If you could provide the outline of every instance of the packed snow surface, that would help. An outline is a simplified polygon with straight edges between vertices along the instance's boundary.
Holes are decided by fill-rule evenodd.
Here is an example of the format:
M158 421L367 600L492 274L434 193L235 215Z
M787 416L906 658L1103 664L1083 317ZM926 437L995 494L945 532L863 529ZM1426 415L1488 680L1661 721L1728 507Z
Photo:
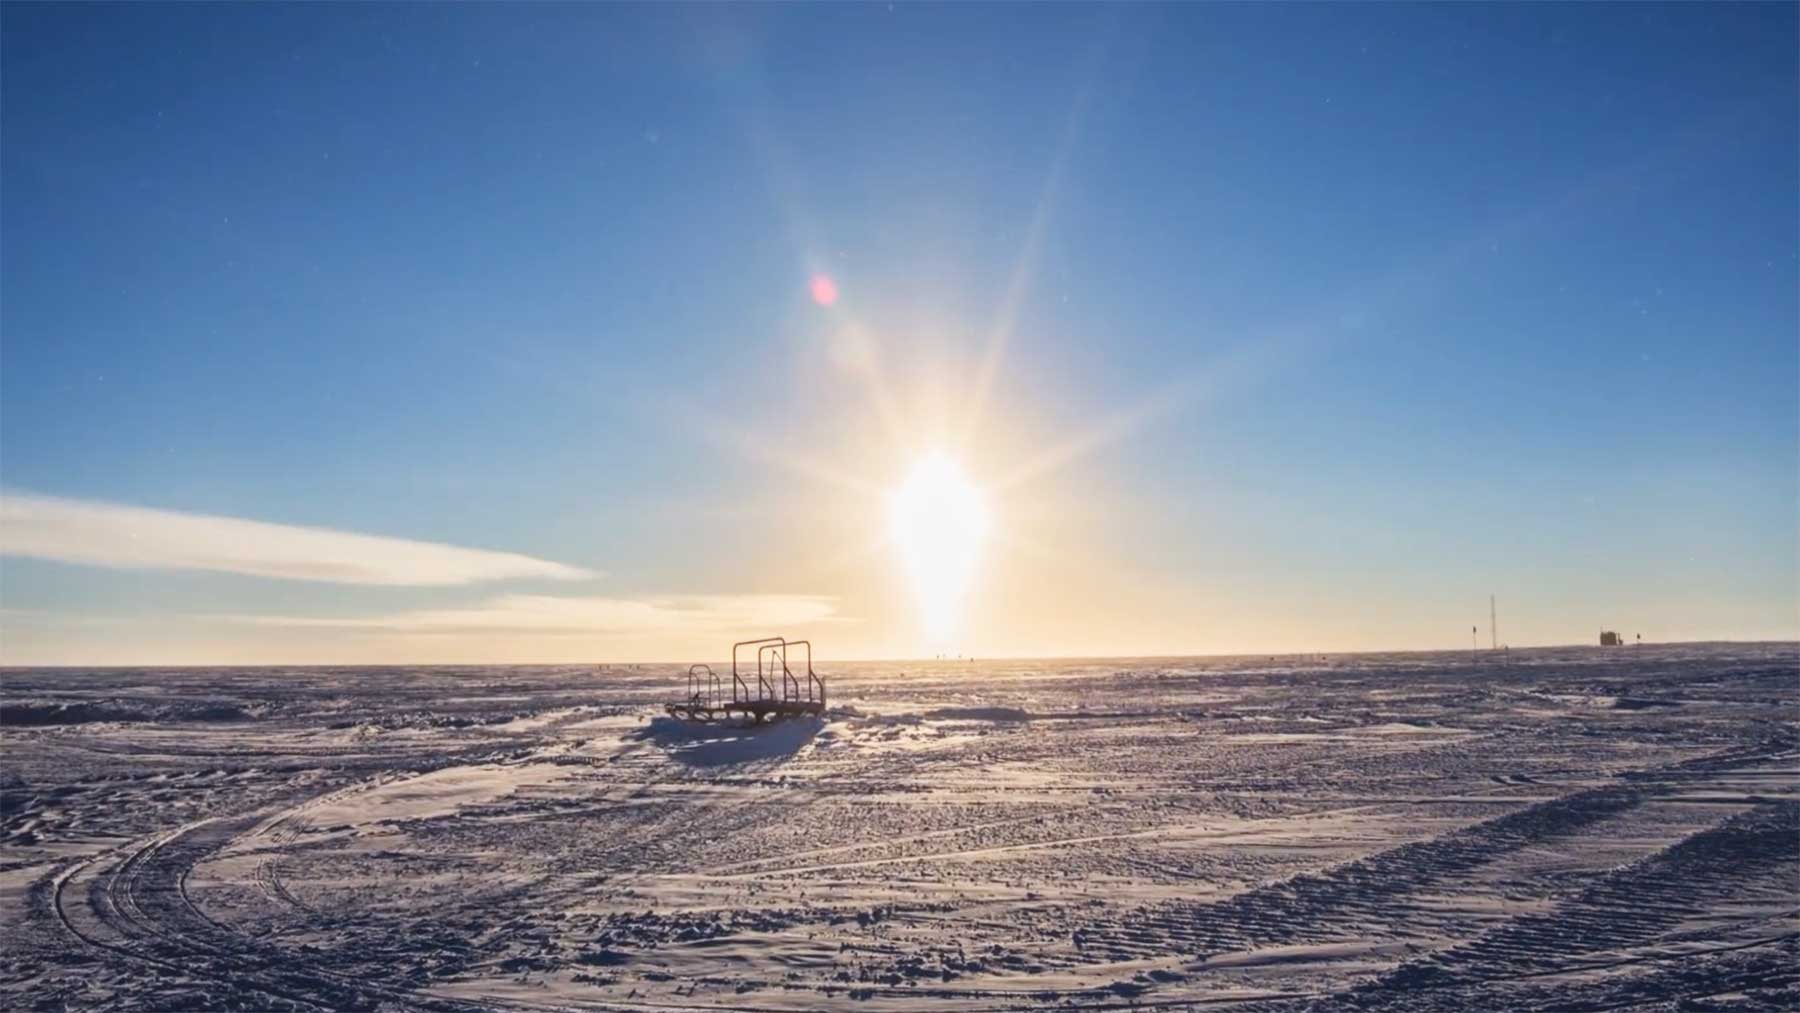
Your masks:
M1800 656L1794 644L1514 650L1509 658L1444 654L823 665L833 707L824 717L757 730L688 727L662 716L658 701L680 695L684 666L6 671L0 714L0 1008L394 1010L1210 1008L1328 1010L1800 1008Z

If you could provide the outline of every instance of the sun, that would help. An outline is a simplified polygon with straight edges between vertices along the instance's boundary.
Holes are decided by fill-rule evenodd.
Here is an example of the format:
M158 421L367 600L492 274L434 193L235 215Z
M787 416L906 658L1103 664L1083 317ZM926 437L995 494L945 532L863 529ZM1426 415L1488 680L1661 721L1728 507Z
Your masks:
M914 584L925 631L939 642L957 629L991 518L985 494L967 480L959 464L947 456L935 453L918 461L906 479L890 497L890 535Z

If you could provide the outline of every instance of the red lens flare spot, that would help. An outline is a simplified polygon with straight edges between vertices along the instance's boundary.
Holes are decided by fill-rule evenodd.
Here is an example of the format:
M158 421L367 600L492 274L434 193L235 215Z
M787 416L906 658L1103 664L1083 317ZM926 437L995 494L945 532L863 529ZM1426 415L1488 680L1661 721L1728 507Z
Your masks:
M810 281L810 289L811 297L817 305L828 307L833 305L838 299L838 288L834 280L828 275L822 273L813 275Z

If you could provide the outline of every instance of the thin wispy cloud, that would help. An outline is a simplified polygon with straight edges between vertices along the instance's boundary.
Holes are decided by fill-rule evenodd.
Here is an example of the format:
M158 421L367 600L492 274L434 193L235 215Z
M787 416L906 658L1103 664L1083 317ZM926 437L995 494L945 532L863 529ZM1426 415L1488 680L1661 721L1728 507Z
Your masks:
M214 571L279 579L363 585L414 586L454 586L517 578L576 580L594 577L593 571L520 554L326 529L11 492L0 494L0 554L111 568Z
M635 598L506 594L469 607L406 610L383 615L335 617L270 615L238 615L217 617L233 622L261 626L320 628L420 634L506 633L563 634L594 636L689 634L794 627L829 621L848 621L837 613L835 600L827 596L799 594L678 595Z

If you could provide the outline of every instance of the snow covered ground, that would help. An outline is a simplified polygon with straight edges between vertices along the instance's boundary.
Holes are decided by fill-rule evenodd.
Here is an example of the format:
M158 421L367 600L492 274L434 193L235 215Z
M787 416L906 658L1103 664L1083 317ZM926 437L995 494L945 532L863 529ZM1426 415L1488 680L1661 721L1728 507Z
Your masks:
M828 717L759 731L695 731L662 718L656 701L678 694L685 667L7 671L0 701L0 1007L26 1009L982 1009L1218 1006L1255 1009L1800 1008L1800 650L1780 644L1513 651L1510 664L1449 654L818 666L832 687Z

